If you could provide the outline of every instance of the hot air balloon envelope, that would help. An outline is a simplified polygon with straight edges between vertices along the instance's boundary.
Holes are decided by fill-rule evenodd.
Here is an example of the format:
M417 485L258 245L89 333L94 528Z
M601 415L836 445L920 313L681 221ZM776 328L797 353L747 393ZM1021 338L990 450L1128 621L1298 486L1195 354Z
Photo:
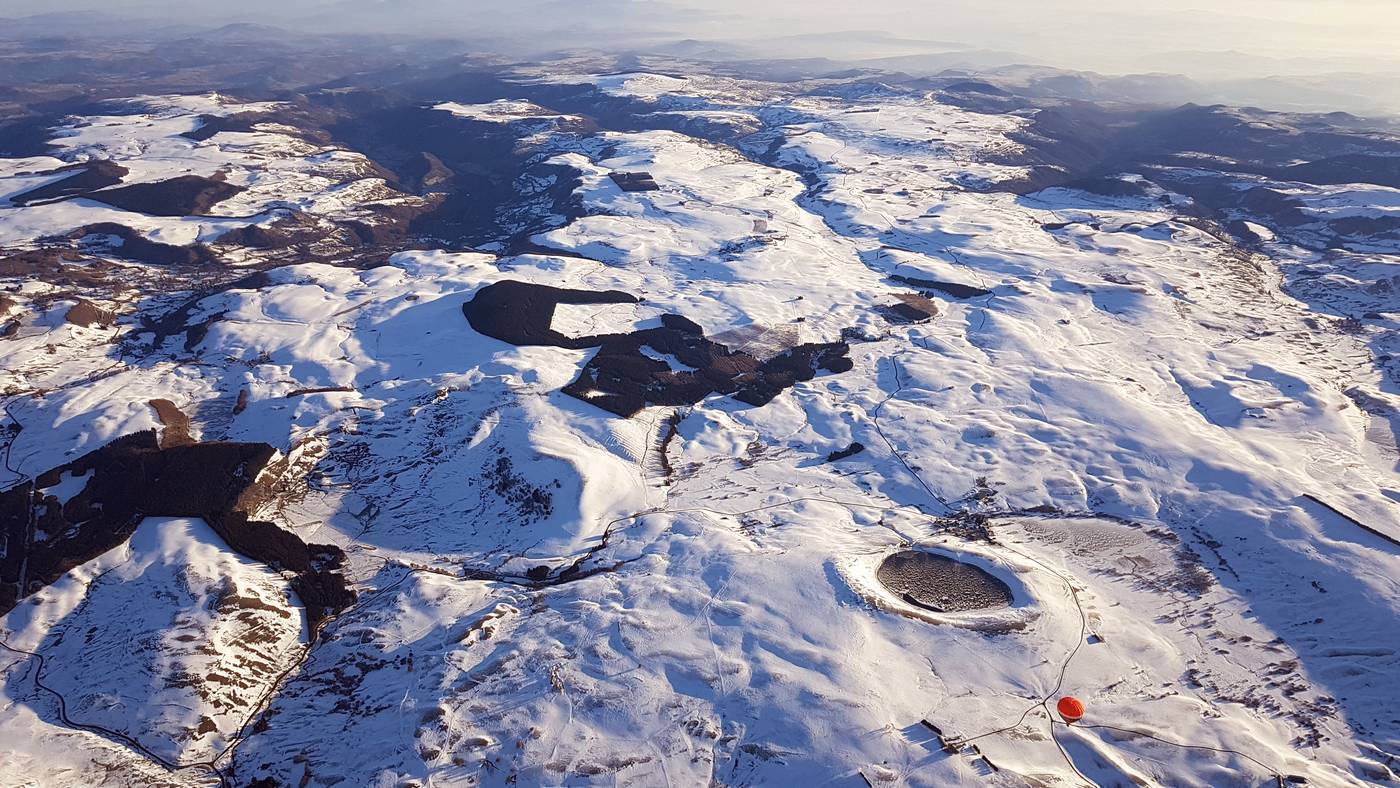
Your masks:
M1066 723L1071 724L1078 721L1084 716L1085 708L1083 702L1076 698L1071 696L1065 696L1060 699L1057 704L1057 710Z

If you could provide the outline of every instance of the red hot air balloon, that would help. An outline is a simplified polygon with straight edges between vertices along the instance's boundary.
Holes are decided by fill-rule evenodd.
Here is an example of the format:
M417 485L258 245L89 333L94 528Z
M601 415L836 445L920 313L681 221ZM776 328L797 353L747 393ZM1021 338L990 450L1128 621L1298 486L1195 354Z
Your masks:
M1067 724L1072 724L1082 719L1085 713L1085 706L1081 700L1071 696L1064 696L1057 702L1057 711Z

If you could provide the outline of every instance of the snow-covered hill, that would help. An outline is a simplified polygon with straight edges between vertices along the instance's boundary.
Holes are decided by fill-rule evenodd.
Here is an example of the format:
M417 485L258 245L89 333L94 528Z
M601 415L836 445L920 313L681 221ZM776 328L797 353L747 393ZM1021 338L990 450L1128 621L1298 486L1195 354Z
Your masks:
M1395 329L1400 248L1382 224L1337 224L1347 218L1387 219L1400 199L1391 185L1292 183L1200 158L1196 175L1163 158L1083 179L1055 154L1035 109L974 109L944 94L850 78L780 84L680 73L570 74L522 68L490 102L445 92L415 106L515 157L517 203L482 207L496 234L469 251L398 226L400 250L376 266L330 242L293 264L230 232L246 226L342 228L392 203L427 213L454 200L394 190L369 156L276 124L183 138L214 118L284 110L201 98L143 99L138 112L71 123L54 160L1 162L5 253L73 252L58 276L13 282L2 297L7 487L35 479L44 496L6 512L3 558L19 564L48 505L66 507L86 482L51 471L123 434L172 426L158 399L187 416L190 439L271 444L279 455L257 478L247 512L311 543L339 546L358 599L309 632L288 569L238 555L197 518L147 518L128 541L34 590L0 621L0 730L12 745L0 761L4 784L457 785L1261 785L1287 779L1327 787L1395 783L1400 739L1392 691L1400 677L1400 494ZM882 559L915 548L980 566L1011 590L1007 607L950 613L888 589L878 577ZM157 216L102 204L102 190L180 177L220 178L240 191L197 215ZM168 245L210 244L199 275L81 238L76 247L52 237L105 221ZM97 158L121 164L120 185L30 202L15 197L51 184L60 165ZM1225 201L1196 180L1286 191L1291 201ZM475 298L504 282L514 297L486 322L469 322ZM105 327L65 319L80 297L116 313ZM1066 727L1050 711L1063 693L1087 702L1084 724ZM422 177L471 190L507 169ZM74 278L72 268L120 265L120 286ZM631 396L641 409L597 406Z

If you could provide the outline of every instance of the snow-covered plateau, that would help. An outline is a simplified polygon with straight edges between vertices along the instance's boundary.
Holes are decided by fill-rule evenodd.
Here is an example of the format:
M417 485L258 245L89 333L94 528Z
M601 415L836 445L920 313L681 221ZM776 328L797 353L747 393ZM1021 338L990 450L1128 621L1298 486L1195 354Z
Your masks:
M48 128L48 154L0 160L0 487L0 578L11 606L0 623L0 786L586 786L1347 786L1400 784L1400 184L1313 176L1298 159L1267 166L1205 147L1119 158L1094 170L1064 154L1063 109L998 103L993 93L842 77L778 83L694 73L566 73L519 67L485 88L418 89L402 120L349 132L353 101L332 89L298 103L211 96L138 96ZM1004 587L1009 604L959 611L894 591L880 578L882 560L908 549L958 559ZM221 477L189 480L187 448L223 443L271 448ZM1257 134L1298 135L1224 108L1187 108ZM1085 702L1084 721L1067 726L1053 710L1065 694ZM90 456L117 439L152 430L149 446Z

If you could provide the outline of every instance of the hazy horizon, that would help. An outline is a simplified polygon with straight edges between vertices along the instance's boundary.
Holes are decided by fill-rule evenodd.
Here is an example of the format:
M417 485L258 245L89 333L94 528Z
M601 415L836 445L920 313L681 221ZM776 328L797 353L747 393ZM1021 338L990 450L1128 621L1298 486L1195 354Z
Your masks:
M983 0L974 5L946 0L873 0L859 5L805 0L773 0L761 5L725 0L699 2L692 0L526 0L508 3L495 0L304 0L293 4L251 0L233 6L211 0L191 0L172 12L170 5L147 0L100 2L93 0L0 0L0 16L15 17L87 11L146 18L171 23L259 22L301 29L318 25L327 32L380 32L483 36L545 30L571 32L580 38L637 35L722 40L811 33L884 32L906 39L924 39L986 49L1020 51L1037 58L1093 68L1157 54L1230 50L1261 57L1394 61L1400 40L1400 6L1388 0L1236 0L1227 11L1198 0L1175 6L1146 2L1106 3L1081 0Z
M945 0L872 0L863 4L778 0L759 5L728 0L519 0L509 3L492 0L303 0L297 3L248 0L233 7L210 0L192 0L173 12L168 5L148 0L100 3L93 0L0 0L0 17L40 16L58 32L81 33L84 12L129 17L160 31L247 21L314 34L368 33L462 39L489 51L520 57L582 46L616 52L648 51L688 40L714 43L695 51L715 60L821 58L925 74L952 66L979 69L1025 64L1109 74L1178 74L1220 85L1226 100L1286 106L1400 112L1400 81L1375 78L1400 73L1400 5L1387 0L1236 0L1227 10L1196 0L1172 8L1158 2L1093 3L1082 0L983 0L975 5ZM102 34L120 38L124 34L118 25ZM1259 83L1274 78L1287 78L1288 84Z

